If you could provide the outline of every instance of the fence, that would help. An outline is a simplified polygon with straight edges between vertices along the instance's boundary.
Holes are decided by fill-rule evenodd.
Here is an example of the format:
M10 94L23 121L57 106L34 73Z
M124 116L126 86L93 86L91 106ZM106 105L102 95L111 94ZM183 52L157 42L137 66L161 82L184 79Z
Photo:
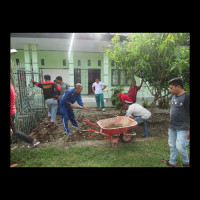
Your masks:
M16 103L15 101L16 109L16 128L21 131L27 134L29 134L37 125L43 118L47 116L46 108L44 98L41 89L33 85L31 81L32 77L35 80L40 81L38 80L43 81L43 74L26 70L18 67L12 67L12 82L14 86L16 94Z

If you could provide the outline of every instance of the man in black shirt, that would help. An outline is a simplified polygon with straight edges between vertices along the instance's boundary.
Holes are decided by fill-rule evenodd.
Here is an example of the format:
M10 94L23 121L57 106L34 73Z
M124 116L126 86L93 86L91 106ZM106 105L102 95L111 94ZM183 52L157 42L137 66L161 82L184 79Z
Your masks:
M51 123L51 128L54 129L56 128L55 122L56 120L56 115L58 104L57 100L60 94L61 88L55 84L55 83L51 81L51 76L49 75L45 75L44 77L45 81L40 83L34 81L34 79L31 79L31 82L38 87L43 89L43 91L45 102L48 108L48 114L49 120Z
M173 96L172 97L170 111L170 118L169 133L168 131L169 136L168 143L170 147L170 160L161 160L165 163L170 166L175 167L177 162L176 159L179 151L182 160L183 162L183 166L185 167L189 167L190 165L188 156L187 147L189 143L189 135L190 133L189 128L190 122L189 124L190 116L190 94L185 92L183 88L183 83L182 79L178 78L176 78L169 81L169 85L170 91Z

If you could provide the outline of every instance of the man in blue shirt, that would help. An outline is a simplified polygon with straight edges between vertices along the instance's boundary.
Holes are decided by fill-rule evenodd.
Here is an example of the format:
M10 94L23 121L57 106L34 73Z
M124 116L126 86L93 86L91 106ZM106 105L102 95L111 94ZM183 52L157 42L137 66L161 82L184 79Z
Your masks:
M73 104L77 101L78 104L84 108L86 108L83 103L82 101L81 94L80 94L82 90L83 86L79 83L77 83L74 88L66 90L59 102L60 108L60 112L62 119L65 132L67 135L71 135L68 126L68 119L70 120L73 125L73 126L78 127L78 125L75 119L74 113L72 108L74 107Z

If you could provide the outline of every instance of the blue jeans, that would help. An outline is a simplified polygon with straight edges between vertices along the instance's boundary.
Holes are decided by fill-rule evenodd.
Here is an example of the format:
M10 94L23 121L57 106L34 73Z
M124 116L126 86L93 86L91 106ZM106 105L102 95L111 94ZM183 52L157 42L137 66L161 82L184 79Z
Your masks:
M138 122L138 124L143 123L144 123L143 125L144 137L148 137L147 125L146 122L152 118L152 117L151 115L148 119L144 119L140 117L137 117L133 118L134 120Z
M187 130L177 130L169 128L168 133L169 136L168 143L170 147L170 160L169 160L171 164L175 165L177 163L176 159L179 151L182 160L184 163L188 163L189 161L187 149L188 143L189 145L189 140L187 138Z
M95 94L96 104L97 102L97 108L99 108L100 107L100 103L101 103L101 108L104 109L104 104L103 93L99 94Z
M45 100L45 102L48 108L48 117L51 117L51 122L55 122L56 120L56 114L58 105L57 100L55 100L51 98L52 99L49 99Z

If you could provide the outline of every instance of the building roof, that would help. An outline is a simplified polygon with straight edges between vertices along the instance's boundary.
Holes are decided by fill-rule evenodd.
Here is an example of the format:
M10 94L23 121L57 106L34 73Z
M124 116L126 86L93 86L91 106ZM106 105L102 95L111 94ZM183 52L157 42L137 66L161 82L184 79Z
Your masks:
M24 44L38 44L38 50L49 50L68 51L73 33L11 33L11 48L18 49L24 49ZM74 33L74 40L71 51L92 52L104 52L106 47L111 44L110 42L111 38L117 33L105 33L101 32L93 33L90 32L86 33ZM119 33L121 36L121 40L125 39L128 33Z

